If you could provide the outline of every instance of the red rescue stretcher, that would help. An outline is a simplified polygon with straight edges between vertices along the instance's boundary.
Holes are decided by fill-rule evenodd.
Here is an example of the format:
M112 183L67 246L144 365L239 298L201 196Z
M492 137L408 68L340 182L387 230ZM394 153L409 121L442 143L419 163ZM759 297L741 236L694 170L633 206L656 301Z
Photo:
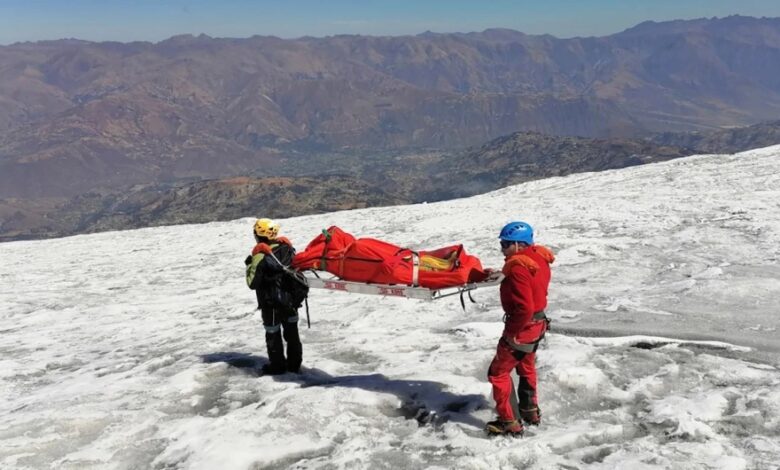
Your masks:
M473 303L470 292L478 288L499 285L503 277L502 273L483 269L479 259L466 253L462 245L453 245L429 251L416 251L371 238L357 238L333 225L311 241L306 248L295 256L292 267L305 273L310 287L345 292L402 297L424 300L434 300L454 295L461 295L461 303L465 306L463 295L467 294ZM322 271L331 274L323 276Z

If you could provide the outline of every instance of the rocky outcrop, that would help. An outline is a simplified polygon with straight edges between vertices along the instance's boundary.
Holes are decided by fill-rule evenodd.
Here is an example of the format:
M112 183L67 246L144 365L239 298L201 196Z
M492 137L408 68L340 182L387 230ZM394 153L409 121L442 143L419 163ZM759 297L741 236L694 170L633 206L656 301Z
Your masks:
M429 186L416 197L422 200L439 200L468 196L535 179L576 173L620 168L682 157L692 153L688 150L670 146L664 146L641 140L609 139L591 139L579 137L563 137L521 132L502 137L477 148L440 161L432 166Z
M693 153L705 154L710 153L734 153L750 149L767 147L780 144L780 121L774 121L741 128L733 128L715 132L663 133L652 136L647 140L660 145L669 145L688 149Z
M67 200L54 199L30 201L0 200L0 240L55 237L75 234L153 226L208 222L216 220L229 220L250 216L260 216L277 218L358 208L399 204L409 201L386 188L378 187L357 179L345 176L325 176L320 178L302 177L236 178L202 181L176 185L144 185L109 194L90 193Z

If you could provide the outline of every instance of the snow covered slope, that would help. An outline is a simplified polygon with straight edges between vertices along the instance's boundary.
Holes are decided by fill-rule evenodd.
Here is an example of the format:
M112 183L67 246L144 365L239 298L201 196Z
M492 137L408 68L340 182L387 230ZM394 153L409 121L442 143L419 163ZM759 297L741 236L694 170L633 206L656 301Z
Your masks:
M265 355L262 325L243 279L243 260L251 246L251 220L157 228L0 245L0 468L116 469L401 468L776 468L780 458L780 318L776 299L780 298L780 146L731 156L702 156L621 170L536 181L476 197L433 204L360 210L282 220L282 231L301 247L332 223L354 233L423 249L461 241L488 266L501 267L496 233L507 220L522 218L537 227L538 241L557 251L549 310L554 329L539 355L540 397L545 423L521 440L484 438L480 428L492 415L486 371L502 326L496 288L476 291L479 303L462 312L457 299L429 302L312 291L312 329L302 328L305 372L300 376L256 377Z

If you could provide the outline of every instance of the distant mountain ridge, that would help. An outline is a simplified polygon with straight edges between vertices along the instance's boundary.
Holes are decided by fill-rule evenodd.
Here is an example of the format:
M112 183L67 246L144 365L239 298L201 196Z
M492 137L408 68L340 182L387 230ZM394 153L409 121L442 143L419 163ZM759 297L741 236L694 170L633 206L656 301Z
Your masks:
M307 165L289 169L289 175L282 177L246 177L192 182L174 185L144 185L109 194L88 193L68 200L26 205L14 200L0 201L0 240L51 237L98 231L126 229L149 226L229 220L254 215L283 218L346 209L443 200L474 195L530 180L581 172L620 168L703 153L734 153L750 149L780 144L780 120L743 128L704 133L664 133L645 139L599 139L553 136L536 133L520 132L501 137L481 146L450 154L438 152L409 154L349 155L331 155L308 161Z
M563 39L495 29L477 33L436 34L396 37L341 36L287 40L277 38L215 39L205 36L179 36L157 43L97 43L69 40L0 46L0 198L68 197L122 185L164 183L189 178L215 178L251 173L278 174L280 161L302 161L319 152L337 152L344 149L391 150L419 148L452 149L478 144L517 131L596 137L635 137L663 131L700 130L751 124L780 117L780 19L737 17L642 24L608 37Z

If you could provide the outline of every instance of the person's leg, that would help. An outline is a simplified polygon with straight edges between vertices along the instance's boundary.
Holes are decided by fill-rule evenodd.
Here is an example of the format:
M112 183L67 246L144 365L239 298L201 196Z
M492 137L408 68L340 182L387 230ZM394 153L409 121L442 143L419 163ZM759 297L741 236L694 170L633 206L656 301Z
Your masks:
M287 370L291 372L298 373L302 362L302 345L299 334L298 325L298 316L297 311L291 311L283 324L283 331L284 339L287 344Z
M500 420L509 422L515 419L510 402L510 396L512 392L511 372L517 364L517 360L512 356L512 350L500 340L496 352L488 371L488 379L493 388L493 397L496 404L496 411Z
M274 308L261 309L264 328L269 364L263 367L263 372L271 374L276 373L282 373L286 371L286 364L281 328L281 322L278 313Z
M537 374L535 364L535 353L515 353L515 356L519 361L516 368L519 378L518 391L518 405L522 419L530 424L539 424L540 420L540 413L538 407L537 384Z

